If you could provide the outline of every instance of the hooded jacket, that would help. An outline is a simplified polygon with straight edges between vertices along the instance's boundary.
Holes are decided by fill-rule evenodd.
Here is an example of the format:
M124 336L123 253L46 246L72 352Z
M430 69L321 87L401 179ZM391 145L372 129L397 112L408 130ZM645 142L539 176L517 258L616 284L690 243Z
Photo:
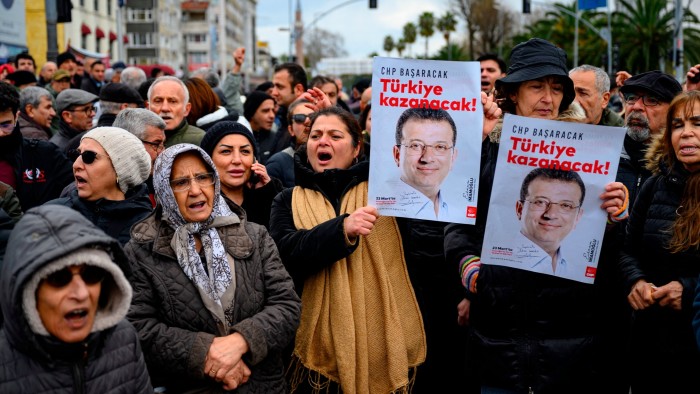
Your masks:
M59 196L63 188L74 180L71 163L63 153L51 142L23 138L18 125L9 136L0 138L0 161L4 161L14 169L15 183L15 189L23 210L26 211L33 207L40 205Z
M57 393L153 393L136 332L124 318L129 307L131 296L131 288L120 268L126 266L125 257L118 243L73 210L58 206L41 206L27 212L16 226L10 238L8 251L0 278L2 295L0 301L5 322L0 334L0 393L52 392ZM101 298L105 301L100 303L91 332L84 341L73 344L66 343L51 335L37 333L37 327L43 328L38 311L28 307L32 301L24 294L34 294L40 283L35 274L57 264L57 260L65 257L80 249L95 247L112 253L113 263L98 265L109 273L101 284Z

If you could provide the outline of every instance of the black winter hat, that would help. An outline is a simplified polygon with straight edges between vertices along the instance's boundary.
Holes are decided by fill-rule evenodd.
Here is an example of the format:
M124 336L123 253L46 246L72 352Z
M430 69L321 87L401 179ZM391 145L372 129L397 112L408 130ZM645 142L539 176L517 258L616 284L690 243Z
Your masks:
M70 60L77 63L76 57L71 53L69 52L62 52L64 53L60 53L57 57L57 62L56 60L57 67L60 67L62 63L63 63Z
M221 139L228 135L237 134L245 136L249 141L253 149L253 155L257 157L256 153L258 149L257 148L256 141L251 131L240 123L232 121L221 121L216 123L210 128L207 131L200 143L200 147L211 157L213 156L213 152L216 146Z
M32 72L25 70L19 70L14 72L7 75L6 78L12 81L15 86L19 87L19 86L37 82L36 76Z
M274 98L266 93L262 91L252 91L246 96L246 100L244 104L244 117L250 122L255 113L262 103L267 100L274 100Z
M142 106L144 105L144 101L136 90L125 84L119 83L110 83L101 88L99 96L100 100L117 103L123 103L136 104Z
M627 79L619 90L623 93L632 92L640 89L652 93L664 102L671 102L676 95L682 92L682 87L676 79L670 75L662 72L659 70L654 70L635 75Z
M567 57L565 51L548 41L538 38L533 38L517 45L512 49L509 60L510 66L507 71L507 76L497 80L495 83L497 90L501 90L503 84L519 83L534 80L548 76L557 76L561 77L564 87L564 97L560 106L561 110L567 108L575 98L575 94L574 85L568 74Z

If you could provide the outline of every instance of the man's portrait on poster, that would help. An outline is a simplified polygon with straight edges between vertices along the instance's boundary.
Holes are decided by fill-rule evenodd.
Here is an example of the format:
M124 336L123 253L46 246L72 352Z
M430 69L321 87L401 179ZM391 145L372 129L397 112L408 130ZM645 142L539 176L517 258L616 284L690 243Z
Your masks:
M397 122L393 152L394 161L399 169L401 182L397 182L398 192L398 204L409 209L413 217L423 219L449 221L450 206L440 191L441 185L450 172L458 154L456 146L457 129L454 121L448 112L442 109L422 108L409 108L402 113Z
M571 265L577 262L566 258L561 246L562 242L575 228L584 213L582 207L585 196L585 186L579 174L573 171L544 168L536 168L527 174L522 183L519 197L515 205L516 215L520 223L519 233L516 237L514 257L525 266L534 271L551 274L561 277L568 277L572 270Z

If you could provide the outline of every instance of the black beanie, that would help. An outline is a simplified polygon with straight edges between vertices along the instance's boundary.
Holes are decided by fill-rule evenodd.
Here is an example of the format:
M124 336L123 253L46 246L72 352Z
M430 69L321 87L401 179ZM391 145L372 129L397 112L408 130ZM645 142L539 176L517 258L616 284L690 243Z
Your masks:
M266 100L274 100L274 98L266 93L261 91L253 91L246 96L246 100L244 104L244 117L250 122L255 113L262 103Z
M249 141L253 149L253 155L257 157L256 154L257 150L256 141L250 130L238 122L230 121L219 121L209 128L200 143L200 147L211 157L216 146L221 139L230 134L239 134L245 136Z

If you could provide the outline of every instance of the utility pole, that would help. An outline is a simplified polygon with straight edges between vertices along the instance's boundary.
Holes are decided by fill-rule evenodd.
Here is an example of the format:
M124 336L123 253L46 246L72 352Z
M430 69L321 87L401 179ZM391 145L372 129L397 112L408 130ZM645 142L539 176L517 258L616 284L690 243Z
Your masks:
M57 40L57 21L58 19L57 4L56 0L45 0L45 8L47 23L47 61L56 61L58 53Z

